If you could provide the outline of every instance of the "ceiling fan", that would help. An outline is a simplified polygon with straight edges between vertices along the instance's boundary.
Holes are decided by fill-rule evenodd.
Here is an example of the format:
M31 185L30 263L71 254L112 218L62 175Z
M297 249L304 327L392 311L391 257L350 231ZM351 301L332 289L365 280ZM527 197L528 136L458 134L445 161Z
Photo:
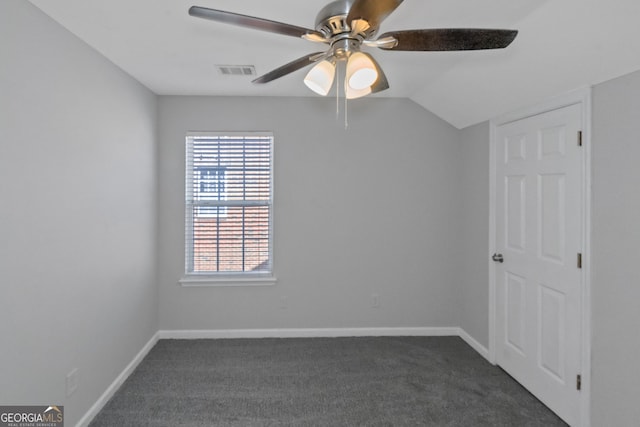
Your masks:
M327 95L334 84L337 64L346 63L344 91L348 100L389 89L389 83L380 66L370 54L362 51L362 46L394 51L456 51L505 48L515 39L518 30L456 28L444 29L426 29L393 31L377 36L380 25L404 0L338 0L330 3L317 14L315 30L270 20L192 5L188 12L192 16L299 38L329 45L327 50L306 55L257 78L252 82L260 84L267 83L310 65L315 64L303 81L312 90L321 95Z

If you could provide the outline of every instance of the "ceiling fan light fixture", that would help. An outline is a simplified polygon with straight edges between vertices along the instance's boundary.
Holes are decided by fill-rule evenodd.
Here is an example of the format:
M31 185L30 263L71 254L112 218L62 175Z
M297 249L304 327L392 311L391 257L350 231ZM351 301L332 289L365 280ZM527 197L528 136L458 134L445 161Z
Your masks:
M348 87L357 91L364 90L371 87L375 83L378 78L378 72L375 64L369 56L362 52L356 52L351 54L347 62L346 79Z
M319 95L326 96L332 87L335 76L335 63L328 60L323 60L314 66L309 72L304 79L304 82L307 87Z

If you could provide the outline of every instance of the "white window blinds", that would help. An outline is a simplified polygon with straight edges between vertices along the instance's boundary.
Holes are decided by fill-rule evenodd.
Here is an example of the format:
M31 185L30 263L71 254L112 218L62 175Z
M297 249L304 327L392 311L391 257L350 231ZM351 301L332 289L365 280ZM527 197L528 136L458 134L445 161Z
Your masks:
M186 275L271 275L272 269L272 165L273 135L262 133L258 134L189 134L186 139L186 235L185 241Z

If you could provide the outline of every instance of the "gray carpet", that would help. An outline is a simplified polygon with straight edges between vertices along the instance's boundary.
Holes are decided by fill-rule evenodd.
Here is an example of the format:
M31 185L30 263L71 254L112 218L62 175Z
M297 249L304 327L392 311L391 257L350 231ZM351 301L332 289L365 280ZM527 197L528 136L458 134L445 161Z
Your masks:
M160 340L116 394L92 422L90 427L111 426L419 426L565 426L562 421L503 371L487 362L458 337L386 337L380 338L252 339L226 340Z

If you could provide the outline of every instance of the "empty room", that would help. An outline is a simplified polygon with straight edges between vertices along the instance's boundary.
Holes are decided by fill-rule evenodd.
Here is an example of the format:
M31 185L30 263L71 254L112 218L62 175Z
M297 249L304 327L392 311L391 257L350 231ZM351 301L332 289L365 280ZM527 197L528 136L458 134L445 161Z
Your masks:
M265 425L640 426L640 309L640 190L640 25L640 2L629 0L312 0L189 0L0 0L0 426L261 426Z

